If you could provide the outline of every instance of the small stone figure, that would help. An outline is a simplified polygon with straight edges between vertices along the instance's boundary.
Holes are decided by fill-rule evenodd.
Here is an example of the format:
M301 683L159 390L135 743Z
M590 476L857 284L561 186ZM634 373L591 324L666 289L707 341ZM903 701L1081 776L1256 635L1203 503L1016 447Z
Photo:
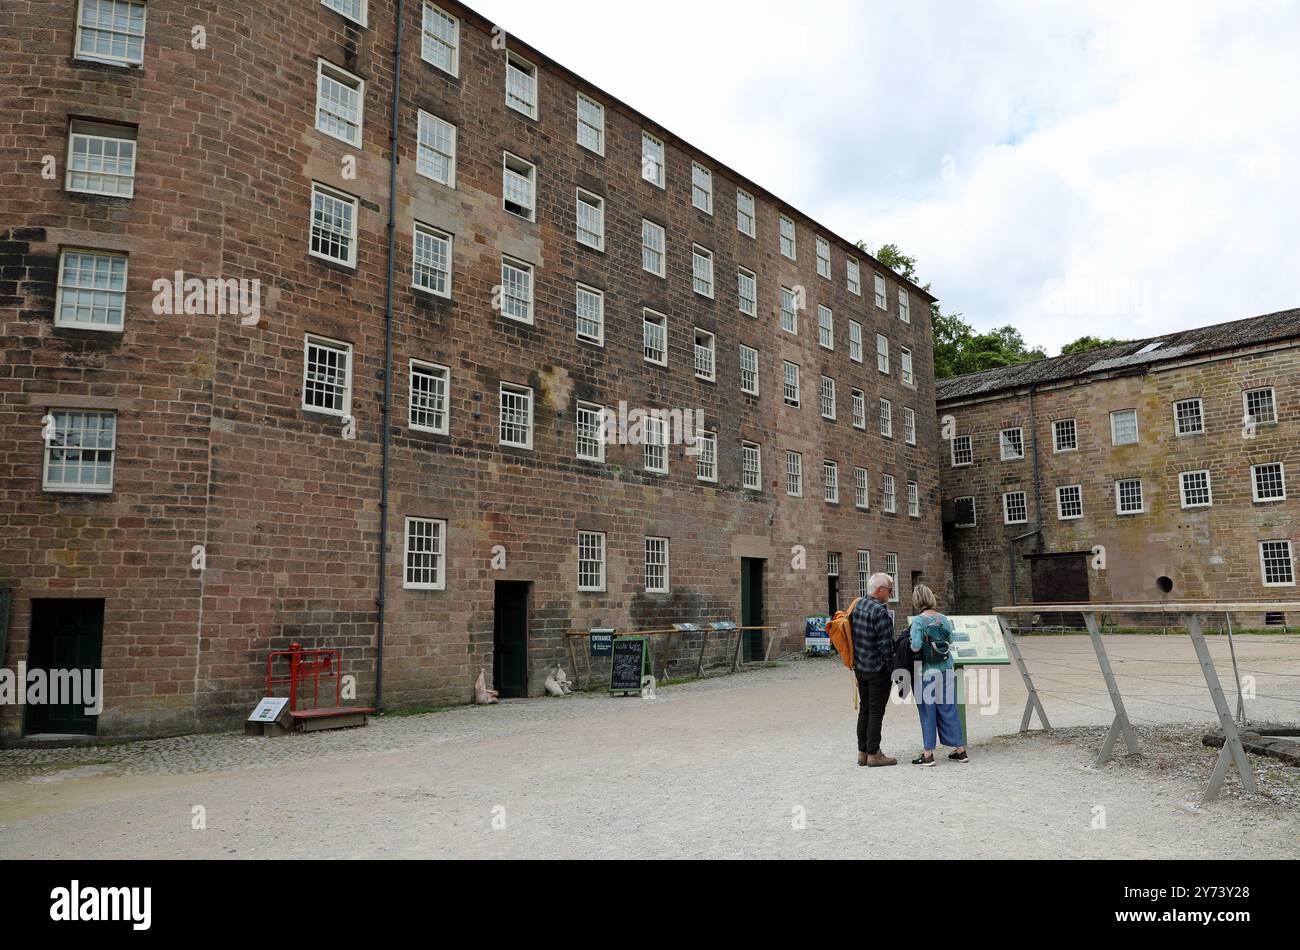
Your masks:
M548 696L555 698L562 698L571 694L573 690L566 674L562 667L557 667L556 672L548 676L545 682L545 688Z
M493 705L498 703L499 692L497 691L488 689L486 682L485 670L481 670L475 686L475 705Z

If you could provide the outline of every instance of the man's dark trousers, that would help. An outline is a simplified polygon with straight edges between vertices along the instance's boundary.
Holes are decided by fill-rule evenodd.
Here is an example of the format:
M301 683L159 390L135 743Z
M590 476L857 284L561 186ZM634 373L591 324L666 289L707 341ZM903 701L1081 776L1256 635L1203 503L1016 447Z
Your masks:
M889 670L885 669L877 673L857 673L860 702L857 732L859 752L871 755L880 754L883 720L893 687L892 677Z

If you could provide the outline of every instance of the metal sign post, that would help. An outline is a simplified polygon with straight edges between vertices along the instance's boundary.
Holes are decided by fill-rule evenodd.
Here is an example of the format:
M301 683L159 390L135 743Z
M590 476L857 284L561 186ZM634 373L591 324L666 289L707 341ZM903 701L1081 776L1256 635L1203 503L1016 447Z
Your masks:
M1219 717L1225 740L1204 796L1203 803L1215 800L1226 777L1230 763L1235 764L1244 788L1251 793L1256 792L1257 788L1252 768L1242 745L1240 734L1225 697L1204 637L1199 616L1195 613L1186 615L1186 624L1198 657L1208 687Z
M1040 699L1010 626L1004 617L998 617L1006 643L1019 671L1028 694L1026 705L1020 728L1021 735L1029 732L1033 714L1036 710L1044 730L1050 732L1052 727Z
M1084 617L1116 715L1094 767L1100 767L1112 758L1116 739L1122 735L1131 754L1140 754L1141 750L1135 731L1130 723L1124 702L1110 665L1095 613L1085 613Z

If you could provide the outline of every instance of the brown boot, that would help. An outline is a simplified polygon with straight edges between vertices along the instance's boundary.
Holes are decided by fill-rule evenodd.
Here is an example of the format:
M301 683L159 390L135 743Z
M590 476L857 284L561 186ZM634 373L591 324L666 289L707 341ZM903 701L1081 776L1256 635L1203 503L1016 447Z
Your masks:
M870 756L866 753L858 753L858 767L868 767L870 764Z
M875 768L895 766L898 764L897 760L886 756L882 753L868 756L866 765L871 768Z

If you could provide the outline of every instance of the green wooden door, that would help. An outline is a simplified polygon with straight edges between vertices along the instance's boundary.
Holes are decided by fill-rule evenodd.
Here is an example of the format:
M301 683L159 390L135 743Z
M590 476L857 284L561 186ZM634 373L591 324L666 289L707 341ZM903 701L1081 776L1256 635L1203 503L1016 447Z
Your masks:
M101 669L102 642L105 604L103 600L70 600L36 599L32 601L32 619L27 662L28 670L44 670L50 681L52 671L92 671ZM41 734L96 735L98 717L84 712L89 697L81 696L81 702L57 704L25 705L25 734Z
M742 600L741 623L742 627L756 627L765 625L764 596L764 575L765 561L758 559L742 559L741 596ZM762 661L765 654L765 635L761 632L747 632L744 636L744 658L746 662Z
M529 583L498 582L496 588L494 646L494 685L503 699L527 698L528 692Z

